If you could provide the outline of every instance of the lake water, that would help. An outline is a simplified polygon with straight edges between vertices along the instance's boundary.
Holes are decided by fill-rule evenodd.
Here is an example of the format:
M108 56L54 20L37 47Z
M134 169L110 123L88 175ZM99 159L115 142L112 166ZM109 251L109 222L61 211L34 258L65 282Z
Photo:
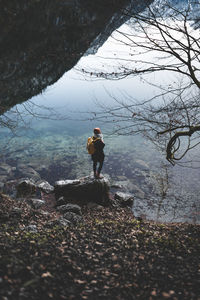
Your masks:
M103 169L103 175L109 177L113 185L117 185L124 191L133 194L135 198L133 209L134 215L160 222L183 222L200 223L199 185L200 169L196 168L190 169L178 166L172 167L165 159L165 154L158 151L154 145L139 135L135 136L118 136L113 134L113 126L101 120L90 120L100 108L95 102L110 104L114 103L111 95L118 98L122 98L124 93L131 95L138 99L144 99L156 93L156 88L147 85L139 78L124 79L115 81L101 80L93 80L78 71L84 67L89 68L97 67L104 62L99 57L105 57L118 50L118 55L126 55L129 49L119 48L113 40L109 39L96 54L83 57L77 66L62 76L53 86L49 86L42 94L32 98L25 104L16 106L24 117L14 136L6 130L2 130L1 148L1 165L13 167L7 174L1 169L0 176L1 182L17 178L30 176L36 180L45 179L52 184L58 179L71 179L89 175L92 170L91 159L86 150L86 138L91 135L94 127L100 127L104 135L106 156ZM30 117L28 110L41 114L43 118ZM149 77L150 80L166 80L165 75ZM193 161L198 154L196 150L191 155ZM167 192L163 197L163 190ZM114 127L116 130L117 123Z

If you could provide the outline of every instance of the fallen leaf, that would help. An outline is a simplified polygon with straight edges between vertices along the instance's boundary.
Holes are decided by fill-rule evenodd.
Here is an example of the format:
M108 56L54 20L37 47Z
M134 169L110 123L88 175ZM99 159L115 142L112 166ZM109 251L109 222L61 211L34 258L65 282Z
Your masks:
M80 284L85 284L86 282L87 281L76 279L74 279L74 282Z
M47 272L42 274L41 277L44 278L49 277L53 277L51 273L47 271Z

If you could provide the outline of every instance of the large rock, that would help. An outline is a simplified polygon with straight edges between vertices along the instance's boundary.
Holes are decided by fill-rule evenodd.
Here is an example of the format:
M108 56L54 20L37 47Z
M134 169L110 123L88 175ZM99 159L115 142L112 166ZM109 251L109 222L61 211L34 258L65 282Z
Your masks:
M109 204L109 183L107 179L106 178L100 179L98 179L98 180L88 176L89 177L84 177L77 180L61 180L56 182L54 188L56 200L63 196L67 203L68 198L70 203L73 199L73 201L77 201L82 203L95 202L104 206Z
M119 205L123 207L130 206L128 207L132 207L133 205L134 199L133 195L129 194L130 193L116 192L114 196L114 198Z
M52 193L54 191L54 187L50 185L47 181L43 180L38 183L37 184L38 188L42 191L48 194L48 193Z
M24 179L20 180L16 187L17 191L17 198L19 198L30 197L36 193L36 186L34 182L32 180L28 179Z

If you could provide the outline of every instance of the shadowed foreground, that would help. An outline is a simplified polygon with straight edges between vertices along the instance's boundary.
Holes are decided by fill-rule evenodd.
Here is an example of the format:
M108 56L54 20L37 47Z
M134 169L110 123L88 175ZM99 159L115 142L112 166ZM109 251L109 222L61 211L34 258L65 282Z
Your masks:
M63 227L55 225L53 221L56 217L57 212L45 213L31 209L23 202L22 212L19 216L15 207L15 213L7 208L13 206L12 199L1 197L1 229L0 236L1 240L0 261L0 293L1 299L191 299L198 299L200 293L199 270L199 257L200 249L199 236L200 230L199 226L184 224L158 225L148 222L135 220L130 210L115 208L82 209L84 223L74 226ZM29 223L37 225L38 231L34 233L25 229Z

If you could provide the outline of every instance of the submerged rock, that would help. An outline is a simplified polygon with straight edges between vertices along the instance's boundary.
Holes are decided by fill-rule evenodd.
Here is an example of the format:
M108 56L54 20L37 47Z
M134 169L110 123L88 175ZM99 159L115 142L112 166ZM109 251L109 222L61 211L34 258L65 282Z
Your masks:
M140 159L136 159L134 163L134 168L138 168L140 170L149 170L149 165L147 164L148 163Z
M5 182L7 181L8 177L6 176L0 176L0 185L2 189L3 187Z
M25 178L29 178L35 181L37 181L41 179L41 178L38 172L36 171L31 167L24 165L19 165L16 169L16 173L17 177Z
M112 192L117 192L117 188L118 189L122 190L120 191L126 193L130 193L134 195L136 197L142 199L144 199L145 195L144 191L137 185L132 182L131 180L127 179L126 180L116 181L111 187ZM145 186L144 184L144 187L142 186L143 189Z
M16 168L15 167L11 167L11 166L5 163L1 163L0 168L0 175L3 176L8 176L14 171L15 171Z
M70 199L74 199L72 200L80 202L82 203L95 202L102 205L109 205L109 182L106 178L100 179L95 179L88 176L84 177L77 180L65 180L57 181L55 184L55 195L56 199L60 201L60 197L64 197L65 200Z

